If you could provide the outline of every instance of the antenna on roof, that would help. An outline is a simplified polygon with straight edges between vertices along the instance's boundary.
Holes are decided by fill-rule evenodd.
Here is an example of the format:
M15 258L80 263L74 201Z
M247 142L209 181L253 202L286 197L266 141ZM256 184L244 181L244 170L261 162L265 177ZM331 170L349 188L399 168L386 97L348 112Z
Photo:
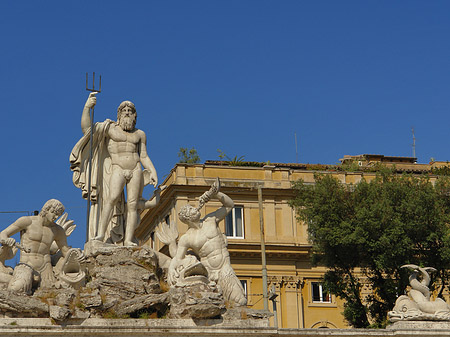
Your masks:
M412 127L411 130L412 130L413 142L412 146L413 152L413 158L416 158L416 150L415 145L416 147L415 140L416 142L414 127Z
M295 138L295 142L296 158L296 163L298 163L298 154L297 139L297 135L295 131L294 133Z

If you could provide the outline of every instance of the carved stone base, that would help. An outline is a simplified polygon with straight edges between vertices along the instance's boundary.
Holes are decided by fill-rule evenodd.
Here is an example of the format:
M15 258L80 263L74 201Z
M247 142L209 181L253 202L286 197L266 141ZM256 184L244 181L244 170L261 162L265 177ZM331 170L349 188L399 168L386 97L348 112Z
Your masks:
M86 262L88 278L85 288L80 289L80 299L82 306L89 309L96 317L104 317L109 315L113 317L127 315L139 315L139 311L146 310L150 312L154 310L163 313L168 309L168 296L155 296L162 293L157 257L153 250L141 247L125 247L103 244L98 245L89 241L86 245L88 252Z
M96 256L100 254L110 254L118 248L120 248L121 247L113 244L110 244L95 240L92 240L85 243L84 250L85 257Z
M222 294L218 293L216 288L214 288L202 282L194 282L193 284L180 287L176 287L169 289L171 306L169 316L171 318L184 318L205 319L218 317L225 312L225 304Z
M446 330L450 332L450 321L398 321L394 323L389 325L388 325L386 329L391 330L414 330L418 331L423 330Z

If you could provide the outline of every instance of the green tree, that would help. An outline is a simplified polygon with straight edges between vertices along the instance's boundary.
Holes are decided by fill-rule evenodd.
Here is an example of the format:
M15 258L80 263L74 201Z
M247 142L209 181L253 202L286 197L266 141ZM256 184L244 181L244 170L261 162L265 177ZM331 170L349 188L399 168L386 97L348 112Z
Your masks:
M436 275L441 281L439 286L435 281L431 286L438 287L438 293L442 296L443 286L449 282L450 254L450 234L448 226L450 222L450 204L449 197L450 185L448 177L440 177L434 185L427 177L416 177L408 175L397 175L384 168L370 183L364 180L355 185L345 185L331 175L315 175L315 184L306 184L300 180L293 184L296 194L290 205L296 209L299 220L305 221L308 225L309 236L313 246L312 257L313 264L325 265L328 269L323 278L324 286L327 290L344 300L344 317L353 327L385 326L387 312L392 309L398 295L403 294L408 283L408 273L399 267L408 263L435 267L438 271ZM362 291L363 283L367 283L372 288L370 295L364 296Z
M180 147L178 154L179 159L179 163L188 163L192 164L199 163L201 160L195 148L191 148L190 150L186 149L188 148Z

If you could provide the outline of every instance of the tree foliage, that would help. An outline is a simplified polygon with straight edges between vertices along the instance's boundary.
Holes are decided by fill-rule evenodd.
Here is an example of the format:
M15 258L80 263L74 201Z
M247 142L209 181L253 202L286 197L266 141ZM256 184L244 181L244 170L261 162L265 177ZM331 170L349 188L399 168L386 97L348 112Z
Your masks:
M178 155L179 159L179 163L188 163L192 164L199 163L201 160L195 148L191 148L189 151L187 148L181 147L179 150Z
M237 155L232 158L226 155L222 150L218 149L217 150L219 154L218 157L222 160L226 159L226 164L232 166L248 166L245 164L249 162L244 161L245 156L240 156L238 157Z
M313 246L312 258L314 264L320 264L329 268L323 279L325 289L344 300L344 317L353 327L385 326L387 312L393 308L397 296L403 294L408 284L408 276L401 266L408 263L434 267L439 271L435 274L441 281L439 285L433 283L441 297L444 285L448 284L450 263L450 238L449 225L450 203L449 199L450 181L448 177L440 177L434 185L427 177L416 177L409 175L397 175L386 169L378 173L375 179L369 182L363 179L357 185L345 185L331 175L315 175L315 184L306 184L300 180L293 184L297 196L290 203L296 210L299 219L305 221L308 225L309 236ZM369 286L370 291L363 291L364 283Z

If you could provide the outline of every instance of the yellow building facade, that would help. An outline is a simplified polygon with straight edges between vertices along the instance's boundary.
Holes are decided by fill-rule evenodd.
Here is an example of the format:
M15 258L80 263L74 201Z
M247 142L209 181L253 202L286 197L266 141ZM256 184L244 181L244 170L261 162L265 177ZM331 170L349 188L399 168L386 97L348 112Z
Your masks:
M168 187L163 191L160 203L154 208L141 213L141 224L135 234L142 244L168 254L168 249L153 234L158 223L165 222L171 226L176 226L181 236L187 230L187 226L178 220L178 211L188 203L197 206L199 196L206 191L218 176L221 181L221 190L233 199L235 207L226 219L219 224L220 228L227 236L232 266L247 292L248 306L255 309L263 309L263 296L261 250L260 210L258 196L258 186L262 192L264 235L267 265L268 285L269 290L273 288L278 296L276 300L277 319L278 327L285 328L348 328L342 316L343 303L339 300L323 291L320 281L325 269L321 267L312 267L310 260L311 245L307 238L307 224L297 221L295 212L287 203L295 196L290 184L300 178L307 183L314 183L314 173L334 174L342 183L355 184L363 178L369 180L375 177L374 172L347 172L336 170L329 166L296 164L273 164L256 167L221 165L222 162L208 161L204 164L177 164L162 183ZM430 171L431 165L415 164L411 157L409 161L397 163L399 170L403 164L407 171ZM221 207L220 201L210 200L201 211L203 216ZM269 303L269 310L273 312L273 303Z

